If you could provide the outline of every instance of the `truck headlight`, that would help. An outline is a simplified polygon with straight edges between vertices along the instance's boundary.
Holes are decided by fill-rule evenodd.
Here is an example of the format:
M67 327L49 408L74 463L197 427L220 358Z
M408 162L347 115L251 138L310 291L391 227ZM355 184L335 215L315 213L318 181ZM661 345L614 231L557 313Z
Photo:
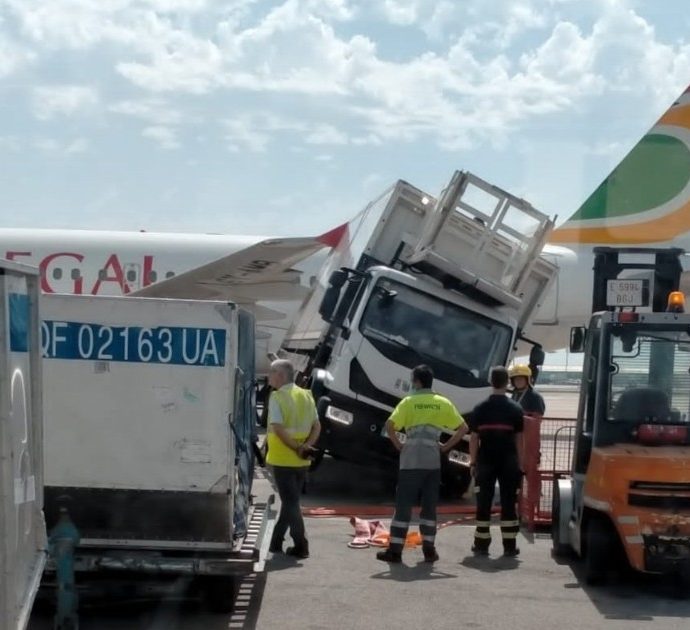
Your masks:
M470 455L455 449L452 449L448 454L448 459L451 463L463 466L470 466Z
M353 424L354 417L352 413L333 406L329 405L326 410L325 415L331 421L346 425L348 426Z

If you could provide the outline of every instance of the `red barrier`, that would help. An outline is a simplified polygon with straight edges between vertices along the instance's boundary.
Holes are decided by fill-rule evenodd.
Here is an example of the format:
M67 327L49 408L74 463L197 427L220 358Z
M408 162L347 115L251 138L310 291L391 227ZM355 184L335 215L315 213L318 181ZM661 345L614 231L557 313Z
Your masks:
M519 513L521 521L532 531L538 526L550 525L554 482L558 479L570 474L575 432L575 420L526 417L524 430L525 474L519 500Z

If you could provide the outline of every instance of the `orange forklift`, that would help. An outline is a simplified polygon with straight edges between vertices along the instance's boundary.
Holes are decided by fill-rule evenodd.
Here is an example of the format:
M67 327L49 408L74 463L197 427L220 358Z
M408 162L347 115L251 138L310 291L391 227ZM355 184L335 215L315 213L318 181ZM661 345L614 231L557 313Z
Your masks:
M586 581L591 584L604 583L611 571L627 561L637 571L677 575L686 583L690 578L690 313L685 313L685 297L679 290L682 250L596 248L595 252L593 313L588 327L571 330L571 352L584 352L583 368L571 476L555 481L552 511L552 539L555 556L573 552L584 558Z

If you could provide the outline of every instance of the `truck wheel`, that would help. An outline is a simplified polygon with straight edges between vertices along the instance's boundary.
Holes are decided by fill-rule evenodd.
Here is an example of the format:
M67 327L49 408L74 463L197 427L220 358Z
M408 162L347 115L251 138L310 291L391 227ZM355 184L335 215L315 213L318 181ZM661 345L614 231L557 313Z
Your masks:
M554 483L553 497L552 502L552 526L551 531L553 555L556 557L567 557L572 551L570 546L567 541L561 540L560 522L561 518L561 500L557 483Z
M452 473L448 473L443 476L441 490L442 496L449 499L454 498L462 498L467 492L471 485L472 479L469 469L466 470L462 469Z
M611 555L614 548L614 541L611 536L609 528L603 518L595 516L589 519L586 531L585 570L585 580L588 585L600 585L606 582L608 571L611 565Z
M224 576L222 577L212 577L206 579L203 587L204 599L208 610L214 613L229 613L234 610L237 587L235 578Z
M318 469L322 462L325 454L323 450L319 450L314 456L311 461L310 467L309 468L310 472Z

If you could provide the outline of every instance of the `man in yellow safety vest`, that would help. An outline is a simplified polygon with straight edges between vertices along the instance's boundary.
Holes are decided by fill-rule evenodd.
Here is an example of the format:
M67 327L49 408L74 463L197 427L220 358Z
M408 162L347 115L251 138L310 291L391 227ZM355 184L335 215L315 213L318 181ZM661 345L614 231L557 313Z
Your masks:
M451 401L432 391L433 371L428 365L419 365L412 371L412 383L414 391L397 405L387 422L386 427L389 438L400 453L400 464L395 511L390 530L391 535L389 548L376 554L378 560L393 563L401 563L402 552L412 515L412 508L419 502L421 506L419 525L425 562L434 562L439 559L435 545L437 526L437 507L441 475L441 454L449 451L459 442L467 431L467 425ZM443 443L439 442L444 429L454 433ZM406 434L404 444L398 436L398 432L405 430Z
M268 404L268 448L267 463L272 466L275 482L281 502L280 514L275 526L269 549L272 553L281 553L284 539L288 529L295 544L284 552L288 555L299 558L309 558L309 548L300 506L300 496L310 464L309 456L320 434L320 425L313 397L310 391L295 385L294 365L288 360L276 360L270 365L269 382L273 389Z

